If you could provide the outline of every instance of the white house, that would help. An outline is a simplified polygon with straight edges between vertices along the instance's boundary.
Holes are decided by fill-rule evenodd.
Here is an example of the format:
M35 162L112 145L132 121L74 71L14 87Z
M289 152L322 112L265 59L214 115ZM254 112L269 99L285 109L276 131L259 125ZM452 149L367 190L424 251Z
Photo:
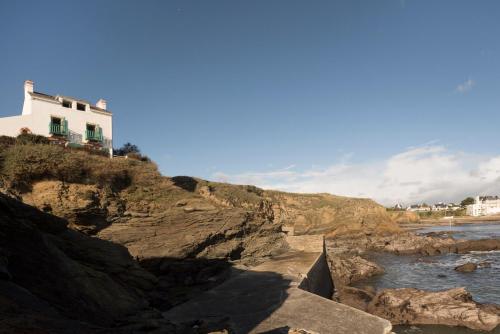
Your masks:
M112 114L107 108L105 100L101 99L94 105L87 101L60 95L53 96L34 91L34 81L27 80L24 84L24 103L21 115L0 118L0 135L16 136L22 133L31 133L45 136L54 141L71 146L89 146L93 148L108 150L112 155Z
M500 214L500 198L497 196L485 196L481 197L476 195L475 203L467 206L466 211L468 215L473 216L480 216L489 215Z
M441 202L434 204L431 209L433 211L446 211L448 209L448 205L442 202Z
M412 205L408 206L406 210L408 211L417 212L426 212L431 211L431 207L430 207L427 205L422 204L420 205Z

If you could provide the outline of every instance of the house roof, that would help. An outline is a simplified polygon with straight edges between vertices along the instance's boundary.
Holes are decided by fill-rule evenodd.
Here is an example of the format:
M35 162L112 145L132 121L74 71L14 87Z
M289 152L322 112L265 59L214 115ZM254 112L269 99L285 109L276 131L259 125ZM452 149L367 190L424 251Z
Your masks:
M33 96L41 97L42 98L52 100L58 102L59 102L59 98L61 98L65 100L69 100L78 102L90 105L90 108L96 111L109 114L112 114L111 111L104 109L98 107L85 100L71 97L68 96L58 95L55 96L39 92L32 92L34 93L29 93Z
M57 100L54 96L38 92L32 92L34 93L30 93L33 95L42 97L47 98L54 100Z
M482 201L489 200L496 200L500 199L499 196L481 196L478 198Z

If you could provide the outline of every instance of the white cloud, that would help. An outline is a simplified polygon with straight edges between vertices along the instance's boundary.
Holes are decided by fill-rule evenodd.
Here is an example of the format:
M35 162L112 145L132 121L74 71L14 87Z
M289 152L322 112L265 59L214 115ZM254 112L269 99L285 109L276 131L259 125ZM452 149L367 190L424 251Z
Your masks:
M456 92L463 94L466 93L472 89L476 84L475 80L469 79L468 80L460 84L456 87Z
M459 201L468 196L473 196L477 194L500 194L500 156L486 157L460 152L453 152L442 146L433 144L411 148L383 160L364 163L351 163L348 158L338 163L321 168L317 167L304 170L298 170L293 165L283 169L273 170L262 172L249 172L238 174L227 174L219 172L212 176L216 180L241 184L253 184L266 189L275 189L294 192L311 193L326 192L341 195L372 198L385 205L391 205L400 202L407 204L422 202L453 201Z

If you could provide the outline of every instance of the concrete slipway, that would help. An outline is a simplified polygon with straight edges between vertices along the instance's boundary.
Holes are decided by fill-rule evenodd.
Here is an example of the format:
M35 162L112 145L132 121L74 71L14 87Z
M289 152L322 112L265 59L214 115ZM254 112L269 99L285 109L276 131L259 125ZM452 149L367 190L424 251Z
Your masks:
M336 302L329 299L332 293L333 287L324 251L324 241L322 236L288 236L291 251L235 276L217 287L191 300L168 311L163 315L175 322L228 318L231 328L237 333L271 333L290 328L298 328L323 334L330 333L337 334L384 334L391 333L392 326L388 321Z

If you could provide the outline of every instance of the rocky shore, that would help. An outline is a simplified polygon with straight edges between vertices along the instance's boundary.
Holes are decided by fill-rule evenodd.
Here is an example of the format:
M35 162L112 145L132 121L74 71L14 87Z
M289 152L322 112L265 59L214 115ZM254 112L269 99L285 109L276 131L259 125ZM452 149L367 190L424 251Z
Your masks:
M362 257L368 252L388 252L401 255L419 254L423 256L429 256L450 253L467 253L471 251L487 251L500 249L500 240L496 239L478 240L456 240L445 234L418 235L411 232L404 232L392 234L360 234L353 236L331 238L327 240L328 260L335 289L332 299L389 320L394 324L429 324L455 326L462 326L477 330L489 331L497 327L500 322L500 306L494 305L486 305L475 302L470 293L463 288L459 288L435 292L404 288L398 289L384 289L377 291L371 287L356 288L350 285L363 279L383 273L383 268L376 264ZM488 267L491 263L483 263L477 264L467 263L454 269L466 273L481 267Z
M289 251L286 234L303 235L395 227L384 207L368 199L359 199L323 194L297 194L263 190L254 186L218 183L187 176L166 177L161 175L154 163L132 159L112 159L52 145L0 143L0 216L0 285L4 298L0 298L0 332L47 333L156 333L206 333L228 328L224 322L176 324L166 322L161 314L221 284L259 264Z
M401 232L403 233L381 234L361 234L346 236L340 236L328 239L327 243L331 252L336 253L343 253L347 252L360 254L369 251L376 251L389 252L401 255L418 254L426 256L436 255L450 253L467 253L473 251L483 251L500 250L500 239L487 239L475 240L455 239L451 237L446 233L442 233L427 235L420 235L410 232Z
M485 305L474 302L471 295L463 288L459 288L436 292L430 292L407 288L405 289L385 289L377 293L367 305L366 311L373 314L389 320L394 324L435 324L453 326L462 326L477 330L489 331L495 329L500 322L500 306L494 305Z
M163 177L154 164L130 159L109 159L47 145L17 145L0 149L0 262L0 333L18 332L29 333L207 333L228 328L226 322L174 324L164 320L161 313L187 301L260 263L289 251L287 235L327 234L329 262L336 290L334 299L383 316L396 323L436 323L420 308L409 307L413 298L427 300L429 296L409 291L378 291L354 288L350 285L366 277L382 273L384 269L362 257L368 251L429 255L476 250L500 249L498 240L480 241L455 240L447 236L420 236L402 231L383 207L368 199L359 199L323 194L296 194L263 190L256 187L211 182L187 176ZM477 304L460 294L454 293L438 297L472 316L467 319L443 314L444 321L473 328L474 317L485 322L475 328L489 328L495 322L491 315L498 309ZM431 310L438 310L444 301L436 303Z

